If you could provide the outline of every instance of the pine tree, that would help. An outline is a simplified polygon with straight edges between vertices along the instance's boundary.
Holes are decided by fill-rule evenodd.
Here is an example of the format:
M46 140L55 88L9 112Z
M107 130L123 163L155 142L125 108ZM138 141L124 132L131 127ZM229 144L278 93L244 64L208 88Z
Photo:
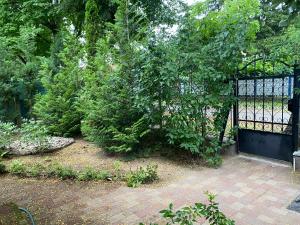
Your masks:
M82 58L82 46L79 41L70 34L66 33L65 32L64 49L59 55L62 65L58 73L54 74L49 65L49 60L46 59L40 72L42 79L42 84L45 92L38 95L36 99L36 103L34 107L34 113L38 119L42 121L48 128L48 130L51 134L61 136L70 136L78 134L80 131L80 127L81 115L76 106L78 95L82 86L82 69L80 66L80 61Z

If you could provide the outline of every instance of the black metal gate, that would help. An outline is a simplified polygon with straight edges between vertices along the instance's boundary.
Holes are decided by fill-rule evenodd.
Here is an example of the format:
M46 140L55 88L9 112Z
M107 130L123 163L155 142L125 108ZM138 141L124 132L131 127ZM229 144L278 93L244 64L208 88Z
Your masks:
M283 62L274 62L263 58L259 58L246 65L245 67L238 71L235 83L235 95L237 98L237 102L234 107L234 125L238 128L236 138L238 151L286 161L292 161L292 154L298 147L298 133L299 111L299 95L297 90L300 86L298 77L300 71L294 66L290 66Z

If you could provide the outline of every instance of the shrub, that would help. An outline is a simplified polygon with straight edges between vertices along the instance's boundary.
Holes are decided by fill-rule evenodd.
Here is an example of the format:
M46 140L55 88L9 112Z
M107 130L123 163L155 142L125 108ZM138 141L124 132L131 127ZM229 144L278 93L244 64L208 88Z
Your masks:
M194 206L188 206L181 209L175 212L173 208L173 204L170 204L168 209L166 209L159 212L161 213L163 218L167 219L169 221L167 225L173 224L177 224L192 225L197 222L198 217L199 218L205 218L208 222L208 224L213 225L234 225L235 223L234 221L228 218L219 210L218 203L215 202L215 195L209 193L205 193L207 194L209 203L207 205L203 203L197 203L196 202ZM142 223L139 225L143 225Z
M34 177L39 177L43 175L44 172L45 174L45 167L43 165L39 164L36 164L32 166L28 166L26 170L26 172L27 176Z
M45 62L40 73L42 77L42 84L45 89L45 93L37 95L36 102L33 112L48 128L49 133L58 136L71 136L80 133L80 127L81 115L78 111L76 105L76 100L82 84L82 71L78 64L79 60L81 57L81 45L78 40L69 36L64 39L66 43L64 43L65 47L62 53L60 53L59 57L62 63L61 67L58 73L54 74L50 62Z
M6 166L0 162L0 174L3 174L7 172L6 170Z
M48 176L52 176L57 177L63 180L70 179L76 179L78 176L77 172L72 169L71 167L67 167L57 164L53 165L51 165L48 170Z
M147 165L147 166L145 169L141 167L139 169L135 171L131 171L127 176L127 183L128 187L137 187L141 185L141 184L150 183L158 179L157 168L159 167L156 165L150 166L152 165Z
M129 64L124 64L118 65L119 56L116 56L108 40L104 39L99 41L98 45L99 51L95 58L95 71L87 70L85 74L85 85L81 94L79 108L83 115L83 119L81 127L82 133L89 141L93 141L105 150L110 152L125 153L131 152L137 150L143 137L149 132L149 120L144 114L145 108L139 108L135 105L133 93L135 89L132 78L137 75L133 73L133 68L128 68ZM131 51L130 56L135 55ZM127 59L128 62L132 60Z
M26 176L27 171L27 167L22 162L18 160L14 160L10 165L9 170L10 173L14 175L22 176Z
M108 171L98 171L92 168L88 167L81 171L78 176L78 180L83 181L100 180L104 180L111 176L110 175Z
M84 118L82 122L82 133L88 140L94 142L109 152L126 153L137 150L142 138L149 132L149 122L134 106L132 100L129 96L129 91L124 85L123 80L117 77L104 78L101 84L98 85L99 81L95 81L89 86L87 85L85 93L81 97L82 105L81 109L84 115Z

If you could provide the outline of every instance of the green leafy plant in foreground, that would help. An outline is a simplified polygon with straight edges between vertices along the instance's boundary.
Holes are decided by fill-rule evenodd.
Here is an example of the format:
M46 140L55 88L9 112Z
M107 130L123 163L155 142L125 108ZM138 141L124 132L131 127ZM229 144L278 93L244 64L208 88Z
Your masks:
M131 171L127 176L127 183L128 187L137 187L141 185L141 184L150 183L156 180L158 180L158 176L157 171L158 166L156 165L147 165L147 167L145 168L141 167L135 171Z
M201 203L197 203L193 206L188 206L181 209L177 211L174 211L174 207L172 203L170 204L168 208L161 211L160 212L163 218L167 219L168 221L166 225L176 224L187 225L192 225L197 222L197 219L201 218L205 218L208 222L208 224L213 225L234 225L235 223L234 221L226 217L219 209L218 203L214 200L216 196L212 194L207 192L206 194L208 198L209 203L207 204ZM144 225L142 222L140 225ZM151 225L157 225L156 223Z

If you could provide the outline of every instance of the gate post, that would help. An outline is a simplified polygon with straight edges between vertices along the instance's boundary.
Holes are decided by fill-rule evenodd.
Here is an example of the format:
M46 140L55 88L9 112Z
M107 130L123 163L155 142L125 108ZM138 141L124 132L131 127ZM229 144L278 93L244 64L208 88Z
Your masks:
M300 107L299 109L300 91L300 68L298 63L297 62L294 66L294 94L293 99L294 97L293 104L292 123L292 127L293 143L293 147L294 147L293 151L297 151L298 150L299 138L299 118L300 112L299 114Z

